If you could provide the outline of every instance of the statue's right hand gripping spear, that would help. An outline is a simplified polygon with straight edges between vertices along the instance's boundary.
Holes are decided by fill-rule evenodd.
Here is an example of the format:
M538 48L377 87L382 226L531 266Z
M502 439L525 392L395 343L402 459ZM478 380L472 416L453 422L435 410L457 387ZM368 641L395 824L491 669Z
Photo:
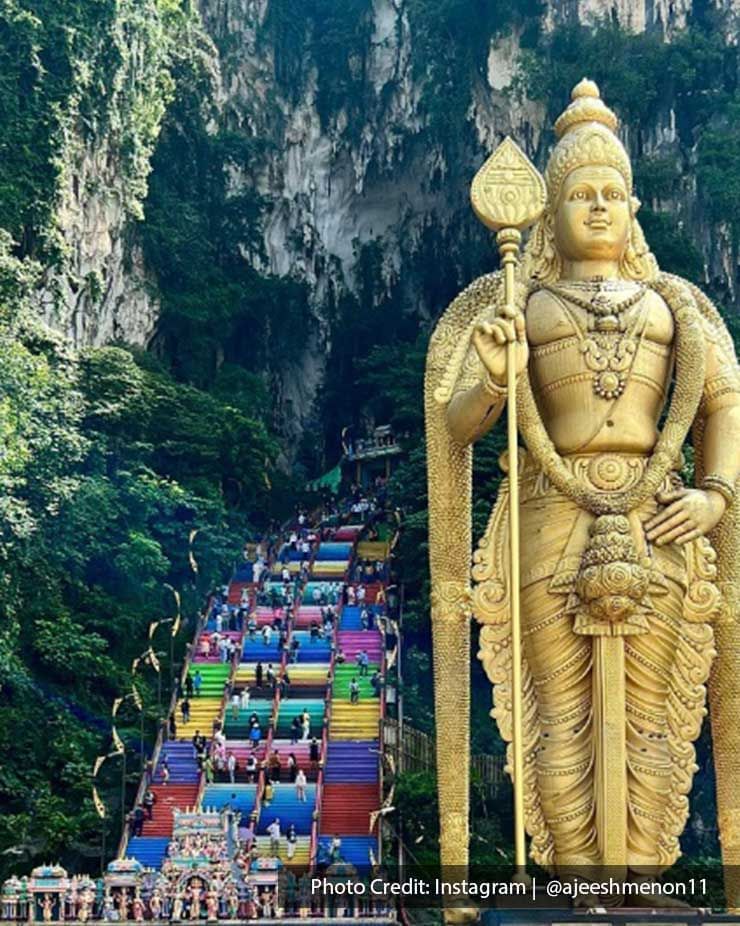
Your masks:
M471 202L476 215L484 225L498 233L496 238L504 273L504 297L503 316L512 321L513 337L507 341L506 358L507 382L507 435L510 503L510 592L512 643L512 685L513 779L515 802L515 861L518 877L524 876L526 860L524 809L521 618L520 613L519 492L516 390L517 384L517 310L515 296L515 275L518 264L522 230L532 225L542 215L546 200L546 188L543 178L514 141L507 136L476 174L471 187Z

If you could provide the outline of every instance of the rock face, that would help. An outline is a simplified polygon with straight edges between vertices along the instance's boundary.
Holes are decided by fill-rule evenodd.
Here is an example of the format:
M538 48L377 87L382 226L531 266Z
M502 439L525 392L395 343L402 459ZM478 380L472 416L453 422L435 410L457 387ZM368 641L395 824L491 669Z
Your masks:
M339 319L329 316L326 305L358 290L358 255L370 245L377 255L372 304L402 293L403 310L423 322L436 314L450 295L493 264L492 249L469 211L466 186L483 157L509 132L541 163L550 137L545 107L510 91L520 53L521 22L505 28L480 45L482 52L459 73L466 95L453 142L429 132L427 89L435 73L421 38L417 0L351 0L365 43L349 44L341 62L321 57L323 30L318 0L296 8L281 0L197 0L203 28L213 43L220 84L213 90L222 127L264 141L264 155L250 167L250 175L229 178L235 193L244 183L258 190L267 203L261 230L263 255L244 254L262 273L293 278L305 285L313 323L303 356L290 357L274 372L276 416L290 422L285 437L297 437L323 379ZM57 323L80 343L99 343L114 337L145 344L157 318L156 282L148 278L137 243L137 214L128 207L114 149L104 143L79 149L66 183L59 219L70 254L70 273L56 283ZM699 0L547 0L541 19L547 31L566 23L615 20L632 32L656 31L669 41L687 22ZM689 180L661 204L689 234L702 256L707 279L719 280L729 302L735 302L735 261L727 230L710 226ZM674 110L668 105L657 110L651 124L637 127L625 139L641 157L666 156L691 164L692 152L681 148ZM719 0L715 7L730 42L736 41L740 0Z
M58 257L46 271L46 285L39 295L40 310L45 319L80 344L101 344L115 339L145 345L159 314L155 280L148 277L137 240L137 224L142 218L151 158L172 88L169 72L171 23L167 22L156 0L120 0L109 20L101 17L93 48L87 49L88 60L70 53L69 69L74 73L72 93L60 108L53 134L57 145L56 162L60 165L51 226L47 233L55 239Z
M114 154L104 137L100 144L84 146L67 170L57 217L68 253L63 269L49 271L46 289L40 294L41 308L46 321L61 330L77 344L102 344L116 340L145 345L159 315L155 280L147 278L140 247L137 242L135 221L126 205L126 192L122 187L125 182Z

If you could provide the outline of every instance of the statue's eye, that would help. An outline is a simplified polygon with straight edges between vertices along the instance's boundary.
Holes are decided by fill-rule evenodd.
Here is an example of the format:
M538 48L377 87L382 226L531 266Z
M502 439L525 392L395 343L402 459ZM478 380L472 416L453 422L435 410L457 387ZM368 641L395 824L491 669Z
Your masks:
M613 190L608 193L608 198L612 200L622 200L623 198L621 191L617 190Z
M571 197L573 200L584 201L587 197L585 190L577 190L573 192Z

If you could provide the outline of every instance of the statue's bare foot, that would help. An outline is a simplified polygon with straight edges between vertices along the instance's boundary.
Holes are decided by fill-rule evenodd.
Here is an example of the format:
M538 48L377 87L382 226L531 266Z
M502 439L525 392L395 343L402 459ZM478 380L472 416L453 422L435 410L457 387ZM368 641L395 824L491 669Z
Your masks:
M659 894L630 894L629 898L625 898L625 906L646 908L655 907L656 910L687 910L691 908L691 904L683 900L679 900L678 897L669 897L664 894Z
M638 907L662 909L690 909L692 905L679 899L675 895L665 894L660 890L651 891L647 891L640 894L633 898L629 897L625 898L625 905ZM639 884L646 884L650 885L658 883L655 878L644 875L637 875L633 874L632 880Z
M450 925L470 923L478 920L480 915L480 909L473 907L447 907L444 911L444 915L445 923Z

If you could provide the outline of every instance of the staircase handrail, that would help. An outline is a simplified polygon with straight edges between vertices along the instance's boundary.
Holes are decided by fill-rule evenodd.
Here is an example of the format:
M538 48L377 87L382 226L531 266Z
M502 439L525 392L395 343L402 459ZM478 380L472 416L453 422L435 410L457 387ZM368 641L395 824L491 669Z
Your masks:
M189 669L194 654L196 650L198 638L209 617L213 605L214 595L209 595L205 612L199 615L196 625L194 635L185 659L179 681L170 694L170 702L168 711L161 723L152 753L152 784L155 775L159 758L165 739L165 733L168 729L167 720L176 709L178 693L181 689L184 682L185 674ZM120 839L116 857L120 859L125 857L129 839L129 828L125 824ZM146 780L146 773L141 778L134 801L134 806L138 805L143 799L144 794L148 787Z
M317 781L316 800L311 830L311 836L309 850L309 871L314 872L318 843L321 813L323 805L323 791L326 759L328 750L328 736L332 712L332 690L334 677L335 659L335 653L331 651L325 697L325 707Z

